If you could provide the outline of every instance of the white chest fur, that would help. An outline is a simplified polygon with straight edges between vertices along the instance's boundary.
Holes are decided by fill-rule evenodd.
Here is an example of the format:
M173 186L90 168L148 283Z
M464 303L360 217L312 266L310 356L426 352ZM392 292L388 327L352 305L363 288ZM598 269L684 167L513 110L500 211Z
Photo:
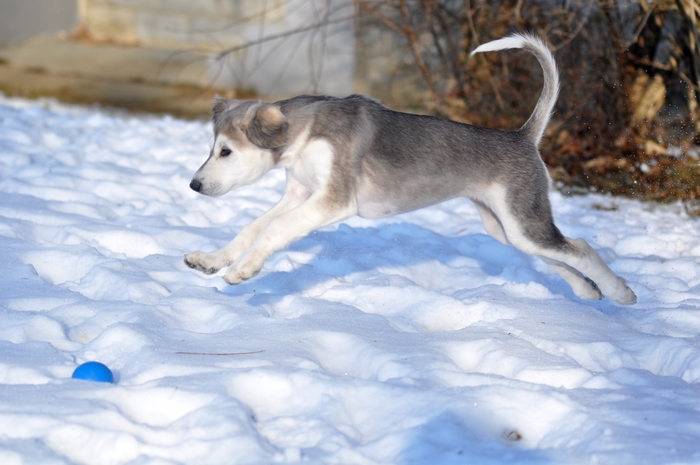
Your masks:
M332 170L334 155L332 147L325 139L317 139L309 141L306 134L301 135L306 139L303 143L295 141L280 159L278 166L286 168L289 174L302 184L312 193L328 188L328 182Z

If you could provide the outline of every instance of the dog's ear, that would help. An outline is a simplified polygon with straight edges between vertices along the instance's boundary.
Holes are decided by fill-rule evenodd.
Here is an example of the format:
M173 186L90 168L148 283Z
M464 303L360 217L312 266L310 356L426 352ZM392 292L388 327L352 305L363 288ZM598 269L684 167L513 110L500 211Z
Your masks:
M213 98L212 105L212 117L213 121L216 121L220 114L228 108L229 104L229 100L221 96L217 95Z
M212 101L212 119L215 123L219 116L226 110L234 108L240 104L240 100L230 100L220 95L216 95Z
M254 115L248 124L244 126L244 131L249 140L254 144L262 148L269 149L279 148L287 143L287 132L289 124L286 117L276 105L268 104L261 104L255 111Z

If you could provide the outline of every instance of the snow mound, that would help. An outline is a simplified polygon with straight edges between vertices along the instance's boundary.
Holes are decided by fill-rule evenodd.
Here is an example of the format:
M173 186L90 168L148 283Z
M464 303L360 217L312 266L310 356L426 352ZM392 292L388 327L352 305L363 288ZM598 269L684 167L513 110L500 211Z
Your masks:
M607 300L591 303L575 298L568 285L542 263L485 235L475 209L467 200L454 200L420 211L374 222L357 218L313 233L273 256L257 278L231 288L218 276L203 276L182 264L183 253L222 247L247 223L273 205L283 192L284 173L272 172L259 183L216 199L201 197L187 188L192 174L208 155L210 125L169 118L118 117L90 109L3 98L0 102L0 437L0 463L91 464L162 463L184 464L323 463L361 464L484 463L700 463L700 236L697 223L678 208L594 195L567 198L551 193L557 223L568 237L584 237L638 295L638 305L622 308ZM70 379L74 367L88 360L102 361L116 373L114 385Z

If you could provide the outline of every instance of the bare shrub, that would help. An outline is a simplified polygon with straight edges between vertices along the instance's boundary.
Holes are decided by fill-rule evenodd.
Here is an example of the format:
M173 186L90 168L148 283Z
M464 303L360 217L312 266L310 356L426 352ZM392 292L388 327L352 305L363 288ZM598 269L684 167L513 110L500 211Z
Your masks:
M393 103L491 127L517 128L527 119L539 95L541 72L537 63L523 51L480 55L468 62L469 52L482 43L516 31L534 31L547 40L554 51L562 73L562 93L541 152L555 179L569 185L579 185L617 194L663 200L700 198L698 178L698 89L699 65L697 21L700 10L697 0L657 1L637 0L499 1L487 0L356 0L359 17L360 46L370 50L377 35L366 32L381 28L394 34L392 50L395 69L391 82L381 82L373 89Z

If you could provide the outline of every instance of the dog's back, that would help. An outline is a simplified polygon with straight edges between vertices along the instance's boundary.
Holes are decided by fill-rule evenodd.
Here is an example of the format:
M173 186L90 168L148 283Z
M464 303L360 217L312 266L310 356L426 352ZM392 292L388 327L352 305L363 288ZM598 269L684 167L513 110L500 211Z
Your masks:
M472 54L511 48L523 48L534 54L544 70L543 91L531 116L519 130L508 131L472 126L437 117L404 113L390 110L373 99L358 94L344 98L304 95L277 103L282 111L309 128L309 137L325 139L334 147L335 169L347 172L346 176L356 179L356 193L362 216L379 217L413 210L463 195L478 201L483 190L494 184L509 186L509 193L527 190L529 186L549 186L549 177L538 152L537 147L548 122L558 94L559 80L553 56L545 44L535 36L517 34L478 47ZM546 188L529 189L540 203L548 205L548 201L538 198L547 195Z

